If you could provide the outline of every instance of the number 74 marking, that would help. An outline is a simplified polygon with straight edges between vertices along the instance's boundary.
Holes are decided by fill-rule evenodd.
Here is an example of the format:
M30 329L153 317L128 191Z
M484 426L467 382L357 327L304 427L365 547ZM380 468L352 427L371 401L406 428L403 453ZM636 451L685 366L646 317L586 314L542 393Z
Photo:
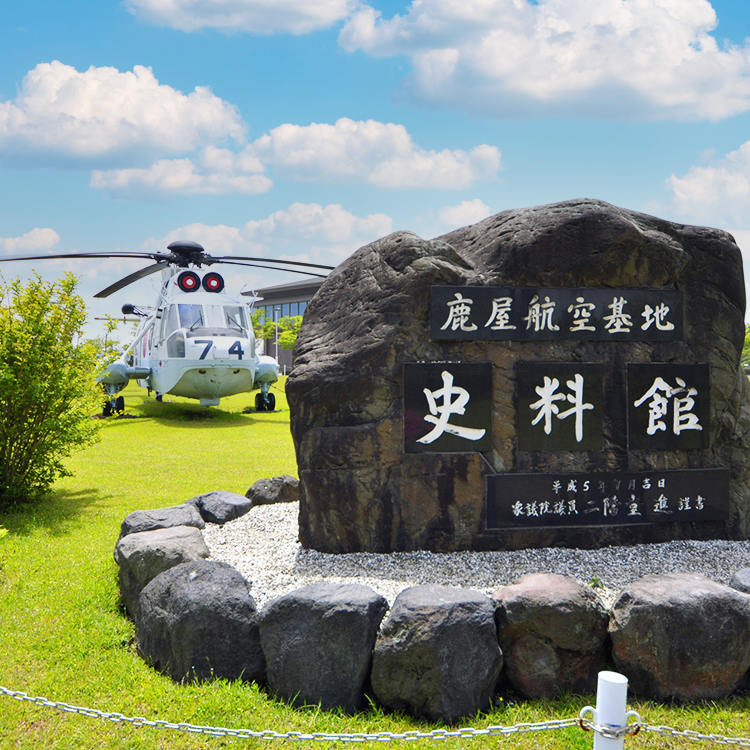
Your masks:
M237 339L228 350L228 354L237 354L239 360L242 360L244 352L241 346L241 342ZM205 347L198 360L204 360L211 349L213 345L213 341L209 340L199 340L195 339L195 344L205 344Z

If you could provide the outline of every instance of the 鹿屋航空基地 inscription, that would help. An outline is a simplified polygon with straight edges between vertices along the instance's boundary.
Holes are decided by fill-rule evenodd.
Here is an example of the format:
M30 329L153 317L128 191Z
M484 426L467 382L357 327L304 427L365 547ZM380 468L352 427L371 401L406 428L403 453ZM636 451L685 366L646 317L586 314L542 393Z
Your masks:
M404 435L404 451L408 453L435 452L463 452L470 451L483 452L492 450L492 367L491 363L430 362L426 363L406 363L403 367Z
M628 448L632 450L695 450L709 447L710 403L710 373L708 364L632 363L627 365L628 413Z
M648 524L666 522L721 521L728 519L729 485L729 471L724 469L701 469L640 472L569 474L529 474L513 473L492 475L487 478L487 529Z
M577 340L600 341L678 341L683 339L683 293L679 290L569 288L546 288L532 289L512 287L468 286L431 286L430 331L432 340Z
M517 366L518 448L522 451L557 450L575 451L580 450L601 450L603 442L603 388L604 368L603 364L587 363L545 363L518 361Z

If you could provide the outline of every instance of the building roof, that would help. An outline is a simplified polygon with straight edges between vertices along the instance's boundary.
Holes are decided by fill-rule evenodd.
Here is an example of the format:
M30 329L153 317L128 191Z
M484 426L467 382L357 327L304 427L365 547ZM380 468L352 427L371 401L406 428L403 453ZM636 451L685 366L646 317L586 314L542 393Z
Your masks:
M323 283L324 279L315 279L258 289L254 292L242 292L243 296L258 296L257 302L262 302L262 306L298 302L306 302L312 299L312 298Z

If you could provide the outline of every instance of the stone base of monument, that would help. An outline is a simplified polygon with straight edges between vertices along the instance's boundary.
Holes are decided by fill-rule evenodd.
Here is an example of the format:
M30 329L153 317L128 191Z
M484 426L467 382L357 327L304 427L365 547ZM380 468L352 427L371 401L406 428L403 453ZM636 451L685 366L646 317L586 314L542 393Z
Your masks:
M741 254L732 236L720 230L672 223L595 200L582 200L503 212L429 242L410 232L397 232L358 250L327 277L305 312L286 389L300 477L300 540L305 547L325 552L496 550L552 546L591 547L684 539L747 539L750 535L750 382L739 364L744 336L745 292Z
M491 708L497 687L506 683L525 698L551 698L570 691L593 692L596 671L611 660L628 679L633 692L645 699L695 701L721 698L747 685L750 666L750 596L746 594L750 572L736 571L733 589L689 573L647 576L626 586L608 611L592 589L567 576L534 574L497 590L491 598L474 590L419 585L402 591L379 630L387 606L383 597L365 586L319 583L272 600L258 612L246 580L228 564L201 559L168 565L178 559L164 537L179 541L201 531L182 525L184 507L142 512L138 529L117 541L123 598L132 601L133 591L127 583L136 554L125 553L127 539L136 537L138 554L156 574L143 585L134 610L138 648L144 659L179 683L223 678L266 684L272 692L294 704L355 711L367 705L366 696L387 708L405 710L433 721L455 722ZM144 528L144 517L163 525L171 515L177 526Z

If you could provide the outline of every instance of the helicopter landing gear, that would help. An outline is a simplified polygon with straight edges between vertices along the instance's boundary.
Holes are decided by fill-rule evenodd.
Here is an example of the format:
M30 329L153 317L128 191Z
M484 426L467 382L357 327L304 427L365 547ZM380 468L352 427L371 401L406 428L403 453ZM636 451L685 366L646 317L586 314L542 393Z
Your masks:
M156 394L155 400L160 403L163 401L163 395L159 393Z
M124 383L113 383L103 382L102 386L107 398L103 406L102 413L102 417L109 417L115 412L119 414L123 413L125 408L125 403L123 395L118 395L124 386Z
M261 383L261 393L256 394L255 401L255 405L256 411L275 411L275 395L269 392L270 384L266 383Z

